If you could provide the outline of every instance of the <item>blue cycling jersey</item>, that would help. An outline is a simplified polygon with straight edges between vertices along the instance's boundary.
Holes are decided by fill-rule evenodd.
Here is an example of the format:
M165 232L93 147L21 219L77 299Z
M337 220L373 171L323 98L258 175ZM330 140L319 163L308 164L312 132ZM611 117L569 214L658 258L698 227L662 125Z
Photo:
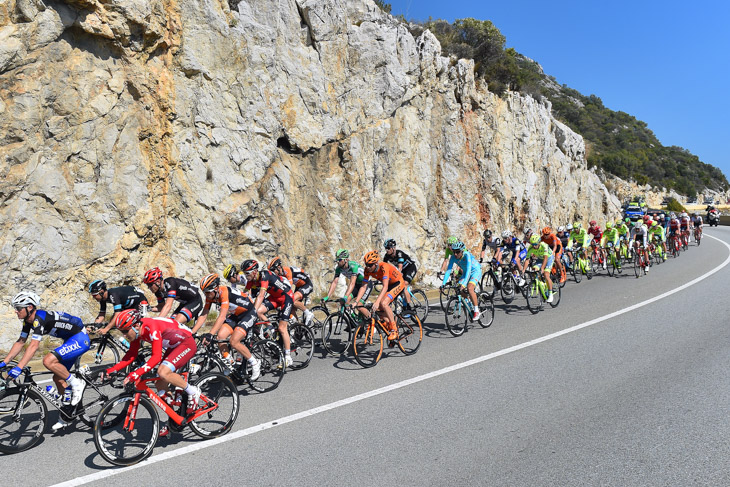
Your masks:
M21 338L27 338L32 331L32 340L41 340L43 335L48 335L65 340L81 332L84 328L84 324L80 318L65 313L40 310L36 310L35 317L33 323L24 322L24 325L21 331Z
M463 275L459 283L461 285L466 286L471 278L472 280L475 274L481 274L481 269L477 258L467 251L465 250L462 255L462 259L458 259L453 255L450 257L449 264L443 279L443 284L445 287L450 276L454 263L463 270Z

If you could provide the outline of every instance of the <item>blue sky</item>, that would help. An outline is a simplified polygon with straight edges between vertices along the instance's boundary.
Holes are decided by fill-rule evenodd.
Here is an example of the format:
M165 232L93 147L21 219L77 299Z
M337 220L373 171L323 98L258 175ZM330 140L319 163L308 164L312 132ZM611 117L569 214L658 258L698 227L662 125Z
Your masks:
M730 180L730 2L713 0L678 1L674 0L594 1L535 0L487 1L385 0L391 4L393 15L403 14L408 20L426 20L430 17L450 20L469 17L492 21L507 39L506 45L540 63L548 75L586 95L595 94L612 110L626 112L646 122L664 146L677 145L689 150L704 162L719 167Z

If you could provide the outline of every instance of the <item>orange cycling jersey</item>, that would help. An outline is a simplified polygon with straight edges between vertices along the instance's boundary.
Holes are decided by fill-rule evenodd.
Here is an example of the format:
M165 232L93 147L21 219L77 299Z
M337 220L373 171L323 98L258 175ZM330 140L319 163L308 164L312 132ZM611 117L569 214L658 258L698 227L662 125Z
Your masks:
M253 309L253 303L245 292L238 294L234 292L228 286L219 286L211 299L206 298L205 306L204 310L209 311L211 304L219 304L222 310L227 310L227 314L237 316Z
M364 275L365 279L367 280L373 277L378 280L385 282L389 280L388 285L391 286L396 283L402 281L402 274L396 267L391 264L382 261L378 263L376 271L372 273L368 272L366 267Z
M284 277L296 288L304 286L308 282L304 279L305 275L301 269L289 267L282 266L284 273L283 277Z
M544 242L552 249L553 246L555 246L555 252L558 253L562 252L562 243L560 239L554 233L550 233L548 236L542 235L541 239L543 243Z

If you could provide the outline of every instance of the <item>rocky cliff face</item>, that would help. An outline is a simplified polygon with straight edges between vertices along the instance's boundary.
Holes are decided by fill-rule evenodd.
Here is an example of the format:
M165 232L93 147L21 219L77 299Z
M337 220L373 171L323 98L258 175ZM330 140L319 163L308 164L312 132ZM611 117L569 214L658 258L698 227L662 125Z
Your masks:
M0 5L0 199L2 294L9 299L18 289L30 288L42 295L44 306L76 313L86 319L96 312L84 287L92 278L105 278L110 284L139 283L145 269L156 264L169 273L197 280L202 274L254 255L262 260L277 254L309 270L317 281L331 267L334 248L349 247L356 256L392 237L430 271L440 264L442 241L450 234L460 235L474 249L484 227L517 229L618 212L618 202L586 166L583 139L552 118L549 106L513 93L500 100L474 79L472 62L441 57L439 43L428 31L418 38L368 0L206 0L186 2L171 0L4 0ZM5 344L18 332L6 325ZM7 306L2 318L15 320Z

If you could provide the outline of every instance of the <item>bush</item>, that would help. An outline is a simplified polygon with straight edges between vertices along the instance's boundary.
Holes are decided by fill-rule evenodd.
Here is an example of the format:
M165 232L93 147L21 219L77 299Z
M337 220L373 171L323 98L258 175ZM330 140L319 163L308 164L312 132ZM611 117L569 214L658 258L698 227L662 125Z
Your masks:
M684 206L677 200L674 198L670 197L668 200L667 207L666 205L666 210L672 212L685 212L686 210Z

